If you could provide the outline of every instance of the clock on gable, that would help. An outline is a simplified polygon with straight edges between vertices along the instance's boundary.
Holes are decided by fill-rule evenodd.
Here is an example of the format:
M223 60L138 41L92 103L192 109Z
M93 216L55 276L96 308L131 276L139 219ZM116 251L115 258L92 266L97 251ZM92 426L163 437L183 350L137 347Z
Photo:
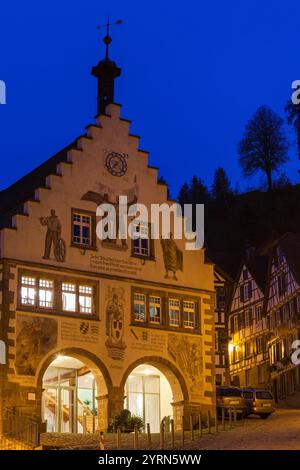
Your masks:
M125 175L125 174L127 170L127 166L126 155L124 154L119 153L115 152L110 152L106 155L105 162L105 166L109 173L114 176L120 176L118 177Z

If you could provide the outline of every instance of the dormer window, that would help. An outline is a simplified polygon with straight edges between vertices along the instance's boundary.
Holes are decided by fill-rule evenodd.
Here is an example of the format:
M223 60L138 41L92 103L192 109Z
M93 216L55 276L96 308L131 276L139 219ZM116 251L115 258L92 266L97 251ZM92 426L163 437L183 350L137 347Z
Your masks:
M248 279L248 273L247 269L244 269L243 272L243 279L244 281Z

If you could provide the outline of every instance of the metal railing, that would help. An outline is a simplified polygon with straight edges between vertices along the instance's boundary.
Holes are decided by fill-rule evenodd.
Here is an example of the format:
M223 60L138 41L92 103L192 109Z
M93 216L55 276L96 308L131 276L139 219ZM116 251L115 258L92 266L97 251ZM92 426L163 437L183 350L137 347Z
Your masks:
M4 412L3 429L3 434L0 438L0 448L12 448L27 449L34 448L39 446L39 423L34 419L18 410L15 406L11 408L7 408Z

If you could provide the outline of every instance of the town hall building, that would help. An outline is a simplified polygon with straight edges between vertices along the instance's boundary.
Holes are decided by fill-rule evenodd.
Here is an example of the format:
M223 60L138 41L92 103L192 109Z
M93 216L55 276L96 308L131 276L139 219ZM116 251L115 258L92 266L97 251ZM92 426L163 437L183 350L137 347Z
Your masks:
M100 240L96 235L96 208L102 202L108 202L116 207L120 196L127 196L128 204L142 203L149 208L151 204L175 203L167 199L167 186L158 182L158 170L148 164L148 153L139 148L139 137L130 133L130 121L121 117L121 106L114 102L114 84L121 71L108 55L110 38L106 36L107 54L92 71L98 82L98 112L95 122L86 128L86 133L11 186L0 192L0 340L1 344L0 383L0 434L4 432L7 413L14 409L37 420L42 430L49 432L94 432L107 429L109 421L124 408L139 416L157 433L163 417L174 417L175 429L181 429L183 414L188 425L190 415L215 409L214 329L214 266L204 260L204 250L185 250L185 240L139 238L132 240Z

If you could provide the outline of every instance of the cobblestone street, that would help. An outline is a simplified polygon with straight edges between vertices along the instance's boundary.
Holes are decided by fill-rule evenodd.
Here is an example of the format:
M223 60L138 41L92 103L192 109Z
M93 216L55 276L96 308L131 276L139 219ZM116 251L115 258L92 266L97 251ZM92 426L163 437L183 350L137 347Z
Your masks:
M296 450L300 449L300 410L294 410L282 409L277 411L265 421L256 417L252 417L246 420L243 425L228 431L208 436L203 437L202 440L198 440L199 446L198 448L207 450L211 449L220 450L280 450ZM197 447L193 446L196 450Z
M232 429L228 429L229 424L226 422L226 431L221 430L217 433L213 432L211 435L204 434L202 438L199 438L196 430L194 442L190 438L190 433L186 432L184 449L207 450L278 450L296 450L300 449L300 410L280 409L266 420L255 417L249 418ZM46 434L42 436L42 445L49 447L93 449L98 449L99 435ZM133 449L133 434L126 434L122 436L122 443L121 448L126 449ZM105 437L105 447L107 450L112 449L116 449L116 435L108 434ZM147 440L145 435L140 435L139 444L140 449L147 449ZM159 449L159 435L152 435L152 449ZM181 434L175 435L175 449L182 449L181 438ZM166 434L165 445L165 449L170 448L170 436Z

